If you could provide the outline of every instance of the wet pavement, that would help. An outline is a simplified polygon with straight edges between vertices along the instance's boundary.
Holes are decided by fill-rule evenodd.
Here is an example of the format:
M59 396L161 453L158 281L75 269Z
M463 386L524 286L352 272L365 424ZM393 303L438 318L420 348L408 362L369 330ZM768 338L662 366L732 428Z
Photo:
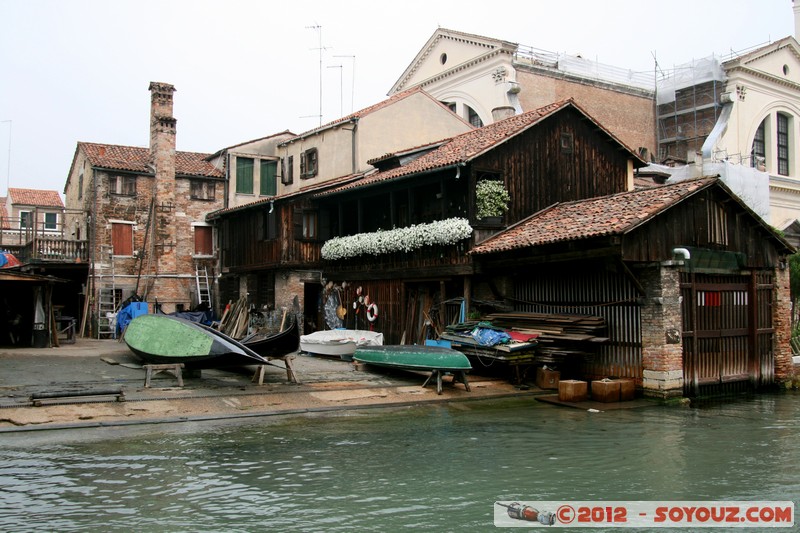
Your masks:
M180 387L175 376L169 370L155 374L149 388L145 387L145 371L140 360L123 343L116 340L77 339L76 344L64 344L55 348L0 348L0 432L149 423L159 423L239 417L290 415L365 408L410 406L424 402L467 401L516 395L532 395L545 393L533 387L518 388L502 377L469 375L470 392L460 383L451 383L447 376L441 396L437 394L435 385L422 386L428 375L417 372L393 371L302 353L295 354L294 367L299 383L289 383L281 360L266 368L262 385L253 381L256 367L220 370L203 370L199 376L183 372L184 385Z

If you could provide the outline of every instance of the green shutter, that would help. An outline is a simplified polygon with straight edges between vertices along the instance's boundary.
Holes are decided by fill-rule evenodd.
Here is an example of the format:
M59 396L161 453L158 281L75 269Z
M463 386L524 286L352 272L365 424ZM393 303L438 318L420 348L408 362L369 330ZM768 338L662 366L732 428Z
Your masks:
M253 194L253 184L254 164L254 160L251 158L236 157L236 193L249 194Z
M260 194L264 196L277 196L277 182L276 178L277 174L277 161L262 160L260 167Z

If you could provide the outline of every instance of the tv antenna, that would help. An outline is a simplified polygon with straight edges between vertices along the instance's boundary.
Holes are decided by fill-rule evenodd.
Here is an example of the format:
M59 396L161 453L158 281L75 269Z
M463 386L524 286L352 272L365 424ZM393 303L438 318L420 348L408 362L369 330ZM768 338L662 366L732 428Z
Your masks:
M315 49L319 51L319 125L322 126L323 89L322 68L323 58L323 51L328 48L322 46L322 26L315 23L315 25L305 27L317 31L318 35L319 43L319 47Z
M354 94L355 78L355 63L356 55L335 55L332 57L341 58L348 58L352 60L351 77L351 106L350 113L352 114L354 110L353 107Z
M343 108L342 103L343 99L342 92L342 70L343 66L341 64L339 65L330 65L326 68L332 69L330 68L335 68L339 69L340 75L340 117L343 117Z

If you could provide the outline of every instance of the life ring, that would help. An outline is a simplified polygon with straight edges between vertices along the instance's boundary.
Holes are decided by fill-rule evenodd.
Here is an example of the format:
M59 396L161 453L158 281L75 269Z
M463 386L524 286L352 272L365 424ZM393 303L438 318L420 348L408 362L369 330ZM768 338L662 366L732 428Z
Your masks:
M369 322L373 322L377 319L378 315L378 306L374 303L370 303L366 310L366 315Z

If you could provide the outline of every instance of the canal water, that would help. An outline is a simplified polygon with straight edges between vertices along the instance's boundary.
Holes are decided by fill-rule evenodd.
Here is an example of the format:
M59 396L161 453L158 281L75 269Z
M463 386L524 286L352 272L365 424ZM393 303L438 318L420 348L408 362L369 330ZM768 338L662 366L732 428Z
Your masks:
M0 435L0 531L345 531L493 531L495 501L658 501L681 500L720 501L800 501L800 393L782 393L747 397L689 407L651 407L595 412L547 405L530 397L342 413L335 416L251 419L246 421L4 434Z

